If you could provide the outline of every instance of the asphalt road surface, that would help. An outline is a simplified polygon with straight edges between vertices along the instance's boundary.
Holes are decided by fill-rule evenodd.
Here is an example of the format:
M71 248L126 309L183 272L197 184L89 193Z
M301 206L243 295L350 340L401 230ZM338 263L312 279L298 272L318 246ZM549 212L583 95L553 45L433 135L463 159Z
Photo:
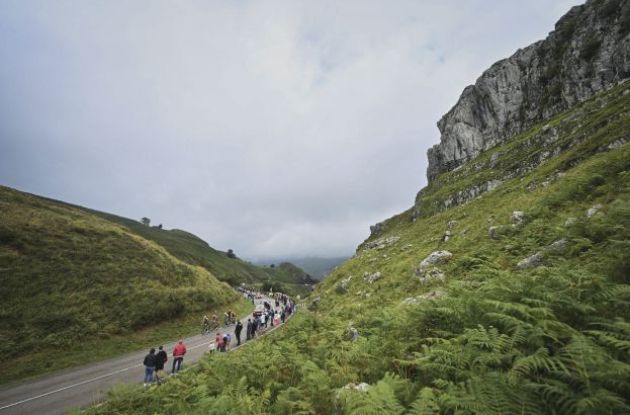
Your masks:
M144 375L143 359L148 352L147 349L96 363L68 369L31 380L19 385L0 389L0 415L27 414L62 414L72 409L88 406L102 401L108 389L118 383L142 383ZM236 339L234 335L234 325L227 328L223 327L204 336L198 335L184 340L187 350L184 360L184 367L188 366L200 359L208 350L210 343L214 343L214 336L217 331L232 333L232 346L236 345ZM165 369L169 376L172 365L172 351L177 341L163 344L169 356ZM244 326L241 336L243 342L245 341L247 320L250 315L241 320ZM267 298L256 299L256 304L261 304L264 300L271 301Z

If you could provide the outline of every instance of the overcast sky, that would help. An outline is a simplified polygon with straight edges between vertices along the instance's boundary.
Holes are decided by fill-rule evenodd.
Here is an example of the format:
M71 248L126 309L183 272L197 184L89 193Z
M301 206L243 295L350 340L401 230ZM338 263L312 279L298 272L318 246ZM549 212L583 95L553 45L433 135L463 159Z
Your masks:
M234 249L238 256L251 259L300 255L336 256L350 254L369 234L369 226L411 207L416 192L426 184L426 150L440 140L436 122L456 101L461 91L495 61L510 55L518 49L545 37L560 16L580 0L507 0L375 1L367 0L257 1L239 0L141 1L59 1L1 0L0 5L0 184L135 219L145 216L167 228L182 228L198 235L220 250Z

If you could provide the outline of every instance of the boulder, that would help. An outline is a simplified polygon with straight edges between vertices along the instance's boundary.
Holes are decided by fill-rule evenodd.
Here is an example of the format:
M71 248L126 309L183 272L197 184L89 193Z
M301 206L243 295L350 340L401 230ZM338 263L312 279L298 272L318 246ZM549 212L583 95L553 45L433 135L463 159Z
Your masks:
M517 268L522 270L527 269L534 268L542 265L543 263L543 254L540 252L535 253L535 254L528 257L518 262L517 267Z
M568 217L570 218L567 218L564 224L565 227L568 227L573 225L577 222L577 218L573 217Z
M550 252L555 253L559 253L564 252L566 248L568 243L567 239L563 238L562 239L555 241L547 247L547 251Z
M488 236L492 239L498 239L498 231L500 227L501 226L492 226L488 228Z
M352 390L354 390L360 392L366 392L370 389L370 385L364 382L363 382L359 384L349 383L344 386L343 389Z
M513 211L511 216L511 220L513 224L520 225L524 221L525 217L525 213L522 211Z
M376 281L382 277L382 276L381 272L376 272L372 274L367 273L369 272L364 272L363 279L370 284L372 284Z
M432 282L439 281L445 281L446 277L445 273L440 270L439 268L435 267L432 268L432 269L424 273L425 274L421 276L420 275L419 280L421 284L428 284Z
M417 276L423 275L428 268L434 265L446 263L451 259L453 255L451 252L444 250L435 251L429 255L419 263L415 271Z
M384 224L383 222L379 222L379 223L370 226L370 230L371 236L380 234L383 230Z
M587 218L591 218L601 210L603 206L600 204L596 204L587 210L586 214Z
M373 241L367 242L364 245L365 249L374 249L379 250L390 246L397 242L401 238L397 236L389 236L391 237L381 238Z
M348 292L350 284L351 278L352 280L352 275L351 275L346 278L345 278L340 281L339 282L336 287L336 291L341 294L345 294Z

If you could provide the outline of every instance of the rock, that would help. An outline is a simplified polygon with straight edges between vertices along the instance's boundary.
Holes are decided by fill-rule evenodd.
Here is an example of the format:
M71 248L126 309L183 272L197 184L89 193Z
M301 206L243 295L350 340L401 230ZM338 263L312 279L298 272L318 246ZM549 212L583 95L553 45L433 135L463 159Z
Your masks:
M541 252L537 252L537 253L518 262L517 267L517 268L522 270L527 269L534 268L543 265L543 255Z
M498 239L498 233L497 231L499 230L500 226L490 226L488 230L488 234L491 239Z
M457 221L455 220L450 220L452 221L448 221L447 224L446 228L447 230L451 230L457 225Z
M391 237L381 238L373 241L367 242L363 245L365 249L374 249L378 250L383 249L392 245L401 239L397 236L389 236Z
M372 274L367 273L369 272L364 272L363 279L370 284L372 284L376 281L382 277L382 276L381 272L376 272Z
M412 305L417 304L423 301L430 300L434 300L442 298L447 296L447 292L435 290L415 297L409 297L405 299L400 303L403 305Z
M348 292L350 284L351 278L352 280L352 275L351 275L346 278L345 278L340 281L339 282L336 287L336 291L340 294L345 294Z
M438 264L442 264L447 262L451 259L453 255L450 251L441 250L439 251L435 251L428 256L420 262L415 271L418 276L423 275L430 266Z
M596 204L587 210L586 214L587 218L591 218L601 210L603 206L600 204Z
M437 281L441 281L441 282L445 281L446 277L445 273L440 270L439 268L435 267L432 268L432 269L424 273L424 275L420 276L419 280L421 284L428 284Z
M379 234L382 233L384 227L384 223L382 222L377 223L377 224L370 226L370 230L371 236L374 236Z
M525 213L522 211L513 211L511 216L511 220L513 224L520 225L524 221L525 217Z
M445 291L434 290L416 297L417 298L421 300L433 300L445 297L447 295Z
M630 74L630 52L627 35L620 36L626 21L618 18L621 12L603 13L603 2L589 1L582 5L574 7L557 22L555 29L543 40L521 49L508 58L496 62L478 78L475 84L465 88L456 104L437 124L441 134L440 142L428 151L429 166L426 172L430 183L443 172L453 170L482 152L505 142L543 119L549 119L600 92L618 84ZM540 134L553 134L554 127L550 125L541 129ZM584 55L586 50L589 54L587 60Z
M442 207L445 209L463 204L471 200L481 196L485 192L493 190L502 184L502 180L491 180L459 191L451 195L445 199L442 203Z
M577 222L577 218L573 217L568 217L570 218L567 218L564 224L565 227L568 227L573 225Z
M360 392L366 392L370 389L370 385L364 382L363 382L359 384L349 383L344 386L343 389L352 390L354 390Z
M358 339L359 335L359 333L357 329L350 324L348 328L348 336L350 340L350 341L354 342Z
M447 242L452 236L452 234L450 230L446 230L444 233L443 238L442 237L443 242Z
M568 243L567 239L563 238L562 239L555 241L547 247L547 251L554 253L559 253L563 252L566 248Z

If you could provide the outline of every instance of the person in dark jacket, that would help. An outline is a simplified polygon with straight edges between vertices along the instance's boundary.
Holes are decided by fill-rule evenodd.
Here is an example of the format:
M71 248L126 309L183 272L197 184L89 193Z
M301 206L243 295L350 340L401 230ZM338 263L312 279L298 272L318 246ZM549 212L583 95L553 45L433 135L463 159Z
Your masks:
M237 345L238 347L241 343L241 337L240 339L242 328L243 330L243 326L241 322L242 321L238 321L235 328L235 334L237 341Z
M247 326L247 335L246 339L249 340L252 338L252 332L253 324L251 320L252 319L248 319Z
M167 360L167 353L163 350L163 346L159 346L158 351L156 355L156 369L155 376L157 384L161 385L163 379L164 367Z
M145 367L144 386L147 387L149 383L153 382L153 376L156 366L156 362L157 362L154 348L151 348L148 355L145 356L143 363Z

